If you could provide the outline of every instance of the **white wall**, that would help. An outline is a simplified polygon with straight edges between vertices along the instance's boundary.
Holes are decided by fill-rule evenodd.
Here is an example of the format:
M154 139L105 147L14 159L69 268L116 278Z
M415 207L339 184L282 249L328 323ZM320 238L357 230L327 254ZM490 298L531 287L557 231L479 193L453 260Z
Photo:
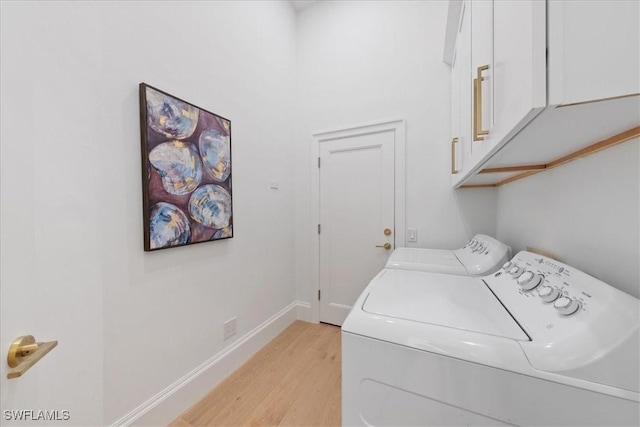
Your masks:
M310 146L312 133L399 118L406 119L407 161L406 169L407 213L406 223L408 228L417 228L419 240L415 246L453 248L463 243L476 232L495 234L495 190L451 190L449 181L450 153L450 69L442 60L447 9L447 1L355 1L333 2L319 2L300 12L298 19L298 106L296 149L296 272L299 299L308 301L315 292L309 288L309 260L310 237L314 224L310 224Z
M636 297L640 297L640 225L640 139L635 139L591 156L501 187L498 193L497 237L511 245L516 252L530 246L546 250L556 255L558 259L590 274Z
M55 350L19 380L6 381L6 367L2 363L2 409L68 409L75 425L99 425L115 421L231 343L222 339L222 321L238 315L238 338L295 300L294 273L294 169L292 119L296 78L295 15L288 2L233 2L2 2L1 63L2 120L1 147L1 210L2 355L15 336L27 332L40 339L61 341ZM233 120L233 182L235 235L234 239L144 254L142 240L138 83L143 81ZM279 181L280 190L268 189L271 178Z

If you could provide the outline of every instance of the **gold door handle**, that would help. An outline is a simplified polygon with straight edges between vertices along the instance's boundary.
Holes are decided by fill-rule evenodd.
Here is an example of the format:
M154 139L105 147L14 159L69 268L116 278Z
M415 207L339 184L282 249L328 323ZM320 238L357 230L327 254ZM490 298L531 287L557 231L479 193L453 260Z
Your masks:
M477 68L477 77L474 81L473 94L474 101L473 128L473 137L474 141L480 141L485 139L481 135L488 135L490 131L482 129L482 83L485 79L482 75L483 71L487 71L489 69L489 65L485 65Z
M456 147L458 142L458 138L454 137L451 142L451 174L457 174L459 171L456 166Z
M9 349L7 360L8 365L12 368L7 375L8 379L16 378L21 376L36 363L52 350L57 345L57 341L37 343L32 335L18 337L12 344Z
M392 230L388 228L386 228L383 233L384 233L384 235L388 236L392 234Z
M383 245L377 245L374 247L380 248L384 248L386 250L390 250L392 246L391 244L387 242Z

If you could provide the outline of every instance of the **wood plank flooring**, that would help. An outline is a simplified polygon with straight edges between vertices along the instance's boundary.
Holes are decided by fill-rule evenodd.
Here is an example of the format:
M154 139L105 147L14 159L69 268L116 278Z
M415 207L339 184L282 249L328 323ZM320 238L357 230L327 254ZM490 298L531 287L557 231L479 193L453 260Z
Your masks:
M255 426L341 426L341 339L339 327L323 324L313 324L297 320L215 388L170 424L171 427L226 426L248 425Z

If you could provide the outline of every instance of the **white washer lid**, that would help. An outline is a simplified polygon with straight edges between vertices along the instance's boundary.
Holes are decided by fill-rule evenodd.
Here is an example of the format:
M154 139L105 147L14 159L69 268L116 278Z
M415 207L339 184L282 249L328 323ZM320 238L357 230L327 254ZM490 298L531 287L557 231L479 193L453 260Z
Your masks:
M530 341L528 337L480 278L411 271L389 269L384 271L373 280L369 289L369 294L362 306L363 311L373 314L417 322L436 325L524 341Z
M414 248L409 248L403 247L395 249L389 258L385 268L390 268L410 270L436 272L455 274L468 275L465 268L456 256L452 250Z

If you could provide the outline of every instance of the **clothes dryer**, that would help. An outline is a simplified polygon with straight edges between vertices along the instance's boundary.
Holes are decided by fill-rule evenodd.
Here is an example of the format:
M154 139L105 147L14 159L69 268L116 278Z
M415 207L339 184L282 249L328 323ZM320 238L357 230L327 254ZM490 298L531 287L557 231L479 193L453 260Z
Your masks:
M461 248L454 250L415 248L404 247L395 249L391 255L385 267L389 269L397 269L436 272L450 274L475 276L488 274L497 271L503 263L511 258L511 247L489 236L477 234Z

